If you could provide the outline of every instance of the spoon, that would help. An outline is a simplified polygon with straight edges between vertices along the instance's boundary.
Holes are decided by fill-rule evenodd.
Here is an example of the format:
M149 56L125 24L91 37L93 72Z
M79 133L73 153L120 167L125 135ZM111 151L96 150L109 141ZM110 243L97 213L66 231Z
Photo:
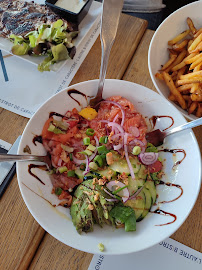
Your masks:
M196 127L202 125L202 118L200 118L195 120L184 124L167 131L162 131L158 129L155 130L146 134L146 140L151 143L155 146L159 146L163 144L165 138L170 135L187 129Z
M48 169L51 169L52 165L50 158L48 155L44 156L30 155L20 155L4 154L0 154L0 162L17 161L37 161L45 163Z
M105 79L108 62L111 49L115 39L119 22L120 15L122 10L124 0L104 0L103 3L103 7L101 23L101 33L100 35L102 51L101 64L99 81L97 94L95 97L90 100L89 105L92 107L96 107L94 106L103 100L102 96Z

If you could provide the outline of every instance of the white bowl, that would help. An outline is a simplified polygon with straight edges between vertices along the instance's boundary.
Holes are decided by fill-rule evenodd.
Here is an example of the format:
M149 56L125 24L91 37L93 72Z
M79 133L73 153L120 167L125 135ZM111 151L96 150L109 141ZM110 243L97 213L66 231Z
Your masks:
M187 17L190 17L193 21L196 28L202 27L202 18L201 14L202 8L202 1L196 1L181 8L176 11L166 18L160 25L157 29L150 43L148 57L148 63L150 75L153 82L158 92L163 96L170 102L186 117L191 120L197 119L196 115L190 114L190 115L184 110L179 106L169 100L168 96L170 92L169 89L165 83L155 78L155 75L161 67L169 58L168 46L167 42L188 28L186 21Z
M199 192L201 179L201 161L199 148L192 130L188 130L181 133L168 137L165 143L164 147L171 149L176 148L180 148L186 150L186 157L182 163L174 170L172 170L173 160L172 154L161 152L162 158L166 158L165 166L166 174L163 179L181 185L184 191L182 196L177 200L171 203L167 203L160 206L162 210L173 213L177 216L177 220L172 224L164 226L154 226L164 223L172 221L172 217L149 213L144 220L138 223L136 232L131 232L127 233L122 229L115 229L106 225L103 229L95 225L93 232L79 235L72 223L68 209L60 207L52 207L48 200L53 204L58 204L56 196L51 193L52 186L48 175L44 171L35 169L35 173L46 183L43 185L28 173L28 164L34 162L18 162L17 167L17 173L19 186L24 200L29 210L33 216L38 222L47 232L60 241L74 248L91 253L101 253L96 245L103 243L106 248L104 254L121 254L135 252L145 249L154 245L173 234L182 224L186 219L195 203ZM176 108L155 92L142 86L129 82L117 80L106 80L104 91L104 98L114 95L121 95L128 99L134 104L138 111L144 115L147 119L155 115L167 115L173 117L174 121L173 127L187 122ZM46 153L43 147L39 142L35 147L32 141L35 135L40 135L44 124L48 118L50 112L54 111L62 114L74 108L80 109L79 105L67 95L67 90L63 90L48 100L33 116L24 130L19 148L18 154L23 154L23 150L26 145L30 147L32 154L42 155ZM96 94L98 83L98 79L77 84L67 89L76 89L91 97ZM170 187L166 187L158 186L159 201L173 199L179 195L179 189ZM157 123L157 127L164 128L170 126L170 118L162 118ZM82 105L86 106L86 100L81 96L75 95ZM175 158L180 159L182 156L180 152ZM153 211L159 206L153 206Z

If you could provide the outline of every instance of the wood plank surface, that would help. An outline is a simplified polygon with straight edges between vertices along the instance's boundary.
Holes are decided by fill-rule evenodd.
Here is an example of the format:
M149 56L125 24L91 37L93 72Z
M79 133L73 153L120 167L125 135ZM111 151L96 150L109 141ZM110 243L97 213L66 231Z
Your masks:
M202 253L202 229L201 231L202 225L202 188L201 188L197 201L194 207L189 216L184 223L171 237L175 240L188 246ZM149 74L148 66L147 61L148 57L147 56L148 52L149 44L155 31L147 30L143 38L142 39L133 59L132 60L129 67L126 72L123 78L125 80L134 82L140 84L149 88L157 92L153 84ZM202 126L198 127L193 129L197 140L202 154ZM195 180L194 179L190 179L190 182Z
M30 269L58 269L56 270L65 269L87 269L91 259L92 255L81 252L71 248L61 243L45 232L34 219L29 212L21 196L17 182L16 175L0 201L0 270L13 270L28 269L30 264ZM117 37L112 50L107 73L107 78L117 78L121 79L147 27L147 22L137 18L122 14L120 19L120 23ZM17 138L23 131L28 121L26 118L15 114L4 109L0 108L0 138L10 143L14 143ZM101 52L99 39L98 39L71 83L76 83L82 81L99 77L100 62Z

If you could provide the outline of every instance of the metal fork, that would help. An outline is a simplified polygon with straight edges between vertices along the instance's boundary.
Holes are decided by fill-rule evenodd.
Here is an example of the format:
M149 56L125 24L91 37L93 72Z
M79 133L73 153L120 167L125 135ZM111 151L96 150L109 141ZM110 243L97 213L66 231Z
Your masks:
M44 156L30 155L20 155L4 154L0 154L0 162L17 161L37 161L45 163L48 169L51 169L52 165L50 158L48 155Z
M111 49L115 39L119 22L120 15L122 10L124 0L104 0L103 5L102 17L101 22L101 33L100 35L102 51L101 64L99 81L98 88L97 96L90 100L89 105L94 108L96 104L98 104L102 99L103 101L102 96L105 79L108 62Z

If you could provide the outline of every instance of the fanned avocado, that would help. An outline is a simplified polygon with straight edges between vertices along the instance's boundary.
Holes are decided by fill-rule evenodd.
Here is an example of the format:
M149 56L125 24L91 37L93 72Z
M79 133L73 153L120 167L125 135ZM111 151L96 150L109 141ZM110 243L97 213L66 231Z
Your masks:
M107 201L106 198L110 198L101 188L98 184L93 184L93 180L87 180L78 186L75 192L72 204L70 210L70 215L71 213L73 223L79 233L84 232L88 232L93 230L93 223L97 223L102 227L104 223L110 224L114 224L113 219L110 217L109 212L112 208L114 206L114 202Z

